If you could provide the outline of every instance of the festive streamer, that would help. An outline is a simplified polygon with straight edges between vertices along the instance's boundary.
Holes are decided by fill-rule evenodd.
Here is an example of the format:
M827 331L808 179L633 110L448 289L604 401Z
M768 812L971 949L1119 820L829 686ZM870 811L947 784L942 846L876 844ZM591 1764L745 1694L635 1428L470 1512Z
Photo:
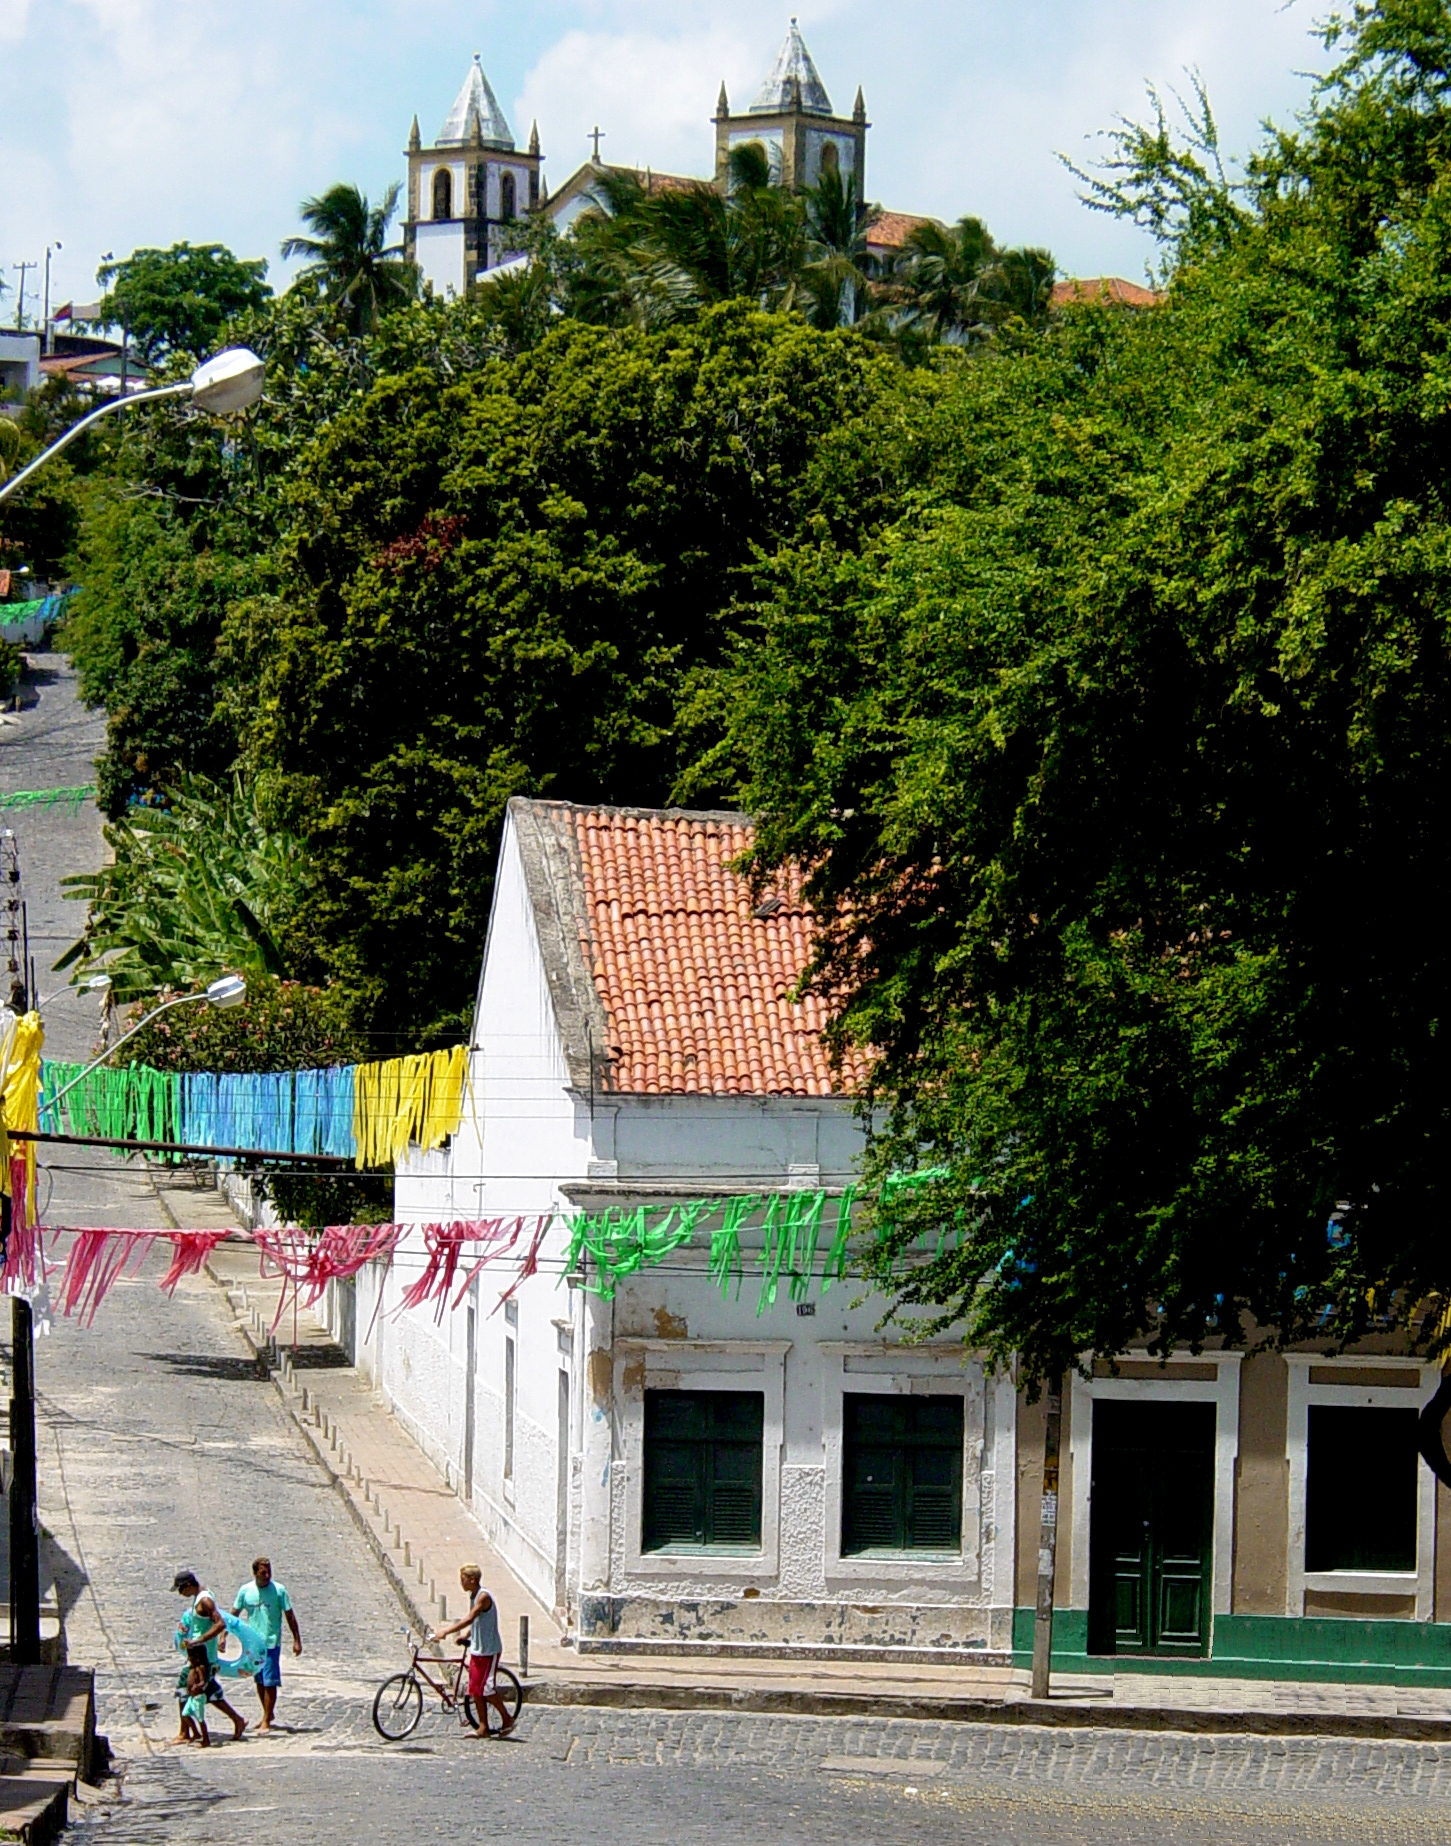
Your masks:
M507 1253L517 1241L526 1219L516 1218L511 1226L506 1217L481 1221L459 1221L419 1226L427 1255L423 1270L403 1294L391 1317L396 1319L405 1312L435 1302L435 1324L442 1321L466 1245L481 1243L486 1246L460 1289L453 1305L457 1306L470 1282L483 1266ZM537 1252L553 1213L540 1214L524 1262L513 1287L537 1269Z
M18 1129L34 1132L37 1128L44 1034L39 1014L33 1010L17 1018L6 1010L0 1017L0 1035L0 1191L11 1195L15 1171L14 1162L18 1157L23 1175L14 1195L24 1197L26 1211L33 1220L35 1160L34 1142L11 1143L8 1131Z
M3 1267L0 1271L0 1285L5 1293L17 1293L32 1289L45 1280L43 1241L31 1218L24 1159L13 1151L10 1158L10 1194L12 1201L10 1232L5 1246Z
M404 1229L397 1224L329 1226L314 1240L302 1229L258 1229L252 1234L265 1263L270 1261L285 1278L271 1330L280 1325L289 1297L290 1284L293 1302L310 1307L320 1299L329 1281L351 1277L372 1260L389 1261Z
M464 1092L468 1078L468 1048L460 1046L449 1051L418 1055L357 1066L355 1079L354 1136L358 1166L398 1165L413 1141L424 1151L438 1146L458 1131L462 1118Z
M425 1152L440 1145L460 1127L468 1078L468 1049L455 1049L375 1063L278 1072L164 1072L139 1063L84 1072L83 1065L47 1059L41 1066L40 1126L47 1131L178 1143L191 1146L244 1147L270 1152L355 1158L359 1166L398 1165L414 1142Z
M72 815L78 813L83 804L94 797L96 792L94 784L77 787L16 791L0 795L0 809L28 809L67 806Z
M812 1281L827 1195L823 1190L741 1195L669 1206L577 1215L570 1223L569 1267L576 1268L588 1256L595 1272L583 1286L608 1298L623 1278L664 1261L672 1251L691 1241L697 1229L720 1214L720 1220L711 1233L706 1267L724 1296L735 1278L738 1293L745 1270L740 1233L746 1219L760 1212L763 1240L760 1255L761 1287L757 1305L758 1315L775 1304L782 1276L789 1277L791 1299L804 1300ZM844 1275L854 1187L840 1197L834 1238L820 1278L823 1291Z

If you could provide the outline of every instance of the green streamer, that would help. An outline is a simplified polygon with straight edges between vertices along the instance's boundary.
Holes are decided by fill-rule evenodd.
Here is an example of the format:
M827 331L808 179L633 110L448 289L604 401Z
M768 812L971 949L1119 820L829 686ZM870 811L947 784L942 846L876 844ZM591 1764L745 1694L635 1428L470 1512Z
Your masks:
M67 806L72 815L78 813L83 804L95 796L96 790L93 784L79 787L16 791L6 794L0 793L0 809L22 809Z
M824 1295L835 1280L845 1280L848 1244L850 1233L850 1215L857 1191L856 1186L848 1186L842 1195L839 1203L834 1238L823 1268L821 1287Z

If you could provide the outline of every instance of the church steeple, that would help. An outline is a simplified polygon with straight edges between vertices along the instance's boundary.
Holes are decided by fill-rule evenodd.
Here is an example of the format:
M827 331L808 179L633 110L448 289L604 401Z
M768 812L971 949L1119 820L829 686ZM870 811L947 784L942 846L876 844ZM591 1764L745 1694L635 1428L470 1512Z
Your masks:
M421 149L421 138L418 117L414 114L408 141L408 151L413 154Z
M724 83L720 89L715 118L716 167L715 184L722 192L729 190L732 149L754 142L766 152L774 181L792 190L816 187L827 172L854 182L857 201L864 200L867 121L864 96L859 86L852 115L837 115L794 16L765 82L745 111L732 114Z
M528 152L534 156L538 156L540 152L540 145L537 118L532 121L528 147Z

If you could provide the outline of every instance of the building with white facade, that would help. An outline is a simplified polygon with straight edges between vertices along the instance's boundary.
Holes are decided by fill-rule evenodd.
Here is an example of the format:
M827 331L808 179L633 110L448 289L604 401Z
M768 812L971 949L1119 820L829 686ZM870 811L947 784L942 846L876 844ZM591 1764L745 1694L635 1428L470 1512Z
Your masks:
M377 1278L358 1278L359 1353L398 1415L473 1506L494 1544L537 1595L566 1616L581 1646L905 1647L964 1654L1011 1643L1014 1390L949 1341L909 1348L878 1330L881 1308L844 1279L822 1289L829 1242L860 1151L860 1126L822 1047L818 1006L789 997L804 960L809 916L794 878L759 902L729 865L750 842L749 825L736 814L637 812L515 800L508 812L471 1044L475 1105L447 1150L413 1159L397 1178L397 1216L411 1222L557 1213L534 1276L497 1309L504 1272L477 1277L459 1313L373 1319ZM645 1216L668 1240L677 1204L700 1213L702 1230L614 1286L587 1252L567 1275L568 1220L580 1211ZM777 1226L814 1215L814 1245L771 1243L781 1267L772 1304L761 1260ZM710 1272L729 1199L738 1202L740 1259L722 1278ZM387 1277L385 1310L410 1280L406 1260Z
M407 149L407 215L403 226L404 254L418 266L423 282L440 296L466 294L484 273L517 256L523 248L527 216L540 205L541 156L537 124L532 126L527 151L516 150L512 132L476 55L435 143L425 148L415 115Z
M480 1219L519 1229L503 1264L461 1278L443 1312L394 1312L422 1257L411 1236L392 1263L331 1292L330 1319L394 1412L474 1511L502 1556L584 1650L730 1650L1027 1663L1039 1541L1044 1409L951 1338L907 1346L881 1325L883 1303L837 1273L835 1228L862 1149L850 1065L838 1076L823 1053L819 1010L791 997L809 949L810 915L794 876L755 895L733 868L752 837L739 814L636 811L515 799L508 811L472 1030L472 1104L448 1148L409 1159L397 1174L397 1216L413 1225ZM1340 1356L1269 1351L1085 1358L1064 1396L1054 1657L1058 1666L1451 1686L1451 1498L1417 1456L1417 1419L1439 1380L1437 1368L1385 1336ZM536 1270L500 1301L545 1217Z

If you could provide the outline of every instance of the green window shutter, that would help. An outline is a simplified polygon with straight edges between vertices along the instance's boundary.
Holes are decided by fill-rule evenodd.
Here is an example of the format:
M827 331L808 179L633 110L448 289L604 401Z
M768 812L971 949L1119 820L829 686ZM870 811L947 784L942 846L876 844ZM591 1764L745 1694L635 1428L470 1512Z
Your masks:
M763 1398L762 1393L647 1391L645 1395L645 1440L642 1551L680 1545L750 1546L761 1541Z
M842 1555L854 1555L879 1550L957 1550L961 1542L963 1403L961 1396L907 1397L848 1393L843 1402Z

